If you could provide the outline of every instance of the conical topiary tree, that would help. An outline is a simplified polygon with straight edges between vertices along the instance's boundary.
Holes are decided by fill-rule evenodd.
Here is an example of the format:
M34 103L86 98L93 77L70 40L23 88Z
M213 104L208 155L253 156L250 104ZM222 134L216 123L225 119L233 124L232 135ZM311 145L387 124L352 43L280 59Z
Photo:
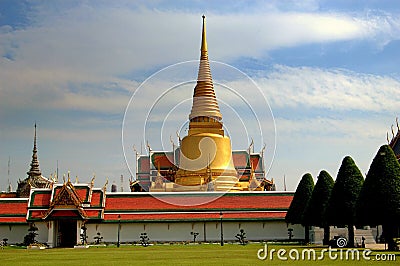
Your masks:
M326 212L329 202L330 197L334 184L333 180L329 173L324 170L322 170L317 177L317 181L315 186L309 203L306 209L304 217L304 224L312 225L324 228L324 235L323 244L326 245L329 243L330 234L329 225L327 221Z
M354 247L354 227L356 220L356 203L364 181L364 179L358 167L350 156L346 156L343 160L336 179L329 202L329 206L327 212L328 221L329 225L342 226L348 226L348 239L349 237L348 246L350 247Z
M372 162L372 163L368 172L357 203L357 219L361 224L374 226L379 225L383 225L383 236L388 245L389 250L394 250L395 246L394 238L398 235L400 215L400 165L396 158L392 149L387 145L381 146Z
M303 174L303 176L297 188L285 218L286 223L297 224L302 224L305 228L305 244L309 243L309 226L304 220L304 213L309 202L311 198L312 192L314 188L314 182L312 177L310 173Z

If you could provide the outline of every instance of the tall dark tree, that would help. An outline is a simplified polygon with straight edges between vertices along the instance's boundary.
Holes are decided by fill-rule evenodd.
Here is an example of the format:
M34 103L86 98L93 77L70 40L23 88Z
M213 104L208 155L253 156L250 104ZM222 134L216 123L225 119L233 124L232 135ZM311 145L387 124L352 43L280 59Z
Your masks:
M350 247L354 247L354 226L356 222L356 203L362 187L364 179L358 167L350 156L346 156L343 160L336 179L329 202L329 206L327 212L328 221L329 225L342 226L346 225L348 228L348 236L349 240L348 245Z
M394 238L398 235L400 215L400 165L396 158L392 149L387 145L381 146L372 162L372 163L368 172L357 203L357 218L361 224L374 226L379 225L383 225L383 236L388 244L389 250L393 250L395 246Z
M326 211L328 207L329 201L334 184L333 180L329 173L324 170L322 170L319 174L309 203L306 209L304 220L304 224L312 225L324 228L324 235L323 244L329 244L330 232L329 225L327 221Z
M304 213L309 202L311 198L312 192L314 188L314 182L311 174L307 173L303 175L303 176L297 188L285 218L286 223L297 224L302 224L305 229L305 243L309 243L309 226L304 220Z

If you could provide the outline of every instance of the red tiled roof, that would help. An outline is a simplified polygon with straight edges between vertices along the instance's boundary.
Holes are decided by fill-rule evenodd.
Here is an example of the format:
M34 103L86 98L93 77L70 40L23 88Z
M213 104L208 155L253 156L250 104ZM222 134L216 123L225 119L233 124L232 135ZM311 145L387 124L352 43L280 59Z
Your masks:
M217 193L205 193L153 193L160 198L153 197L151 193L115 194L107 194L106 208L104 216L105 222L117 222L119 218L123 222L136 222L147 221L151 222L164 221L184 221L207 220L220 220L219 212L223 212L223 219L228 220L269 220L274 219L283 220L293 197L293 193L278 193L262 192L240 193L227 193L222 195ZM167 202L174 202L178 204L185 204L185 206L171 204Z
M103 219L103 210L98 210L86 209L85 211L87 215L88 218L91 219Z
M2 198L0 201L0 224L7 223L5 224L12 223L26 223L26 218L25 220L26 215L28 199L8 199Z
M83 186L75 186L75 190L81 201L86 202L88 201L89 189L89 187L87 186L81 187Z
M91 200L90 206L95 207L101 207L102 205L102 193L104 192L97 190L98 191L93 190Z
M233 152L232 155L233 162L235 167L245 168L248 164L248 162L247 157L248 159L247 153L243 152Z
M193 210L226 210L234 209L236 210L245 209L280 210L285 210L289 208L293 195L292 193L280 194L275 194L229 193L215 199L215 194L200 193L198 194L188 196L176 194L171 194L159 195L160 199L154 197L149 193L135 193L130 195L116 195L108 194L106 204L105 211L126 211L130 210L153 211L164 211L168 210L172 211ZM173 202L177 205L170 204L167 202ZM205 201L206 203L197 205Z
M14 215L25 215L27 210L27 200L16 201L12 200L0 200L0 216L3 215L9 215L7 216Z
M105 222L114 222L118 220L118 214L123 222L158 221L203 220L212 220L219 219L219 212L223 211L223 219L255 220L284 219L286 211L289 207L294 194L290 192L275 193L277 192L233 192L224 194L203 192L204 193L152 193L159 198L154 197L151 193L107 193L105 210L102 206L103 201L102 196L103 191L98 189L92 191L92 202L91 206L82 207L88 219L105 219ZM39 220L43 218L43 214L47 212L49 202L46 204L46 199L50 199L47 193L42 190L34 190L31 199L37 205L30 208L27 215L27 199L0 199L0 223L19 223L26 222L25 217L29 220ZM76 217L78 209L72 210L54 209L53 217L66 217L64 216Z
M17 223L26 223L26 219L25 214L24 216L14 217L1 217L0 215L0 224L4 224Z
M29 210L28 213L28 217L27 217L29 220L34 219L42 219L43 215L46 211L47 210Z
M51 195L51 190L46 190L48 191L42 191L34 193L31 194L32 199L31 197L30 206L28 207L48 207L50 203Z
M119 220L119 219L123 222L134 222L151 221L155 222L162 221L170 221L193 220L220 220L220 212L193 212L189 213L185 212L179 213L121 213L105 214L105 222L115 222ZM222 216L223 220L260 220L283 219L287 213L284 211L282 212L223 212Z
M172 152L168 153L162 152L154 152L151 157L153 165L158 169L158 168L163 169L168 169L174 167L173 160L173 156Z
M149 157L147 156L141 156L138 161L138 165L139 167L138 172L141 173L149 173L150 171L150 164Z
M254 154L250 156L251 165L255 172L256 171L262 171L260 156L261 155L255 154Z

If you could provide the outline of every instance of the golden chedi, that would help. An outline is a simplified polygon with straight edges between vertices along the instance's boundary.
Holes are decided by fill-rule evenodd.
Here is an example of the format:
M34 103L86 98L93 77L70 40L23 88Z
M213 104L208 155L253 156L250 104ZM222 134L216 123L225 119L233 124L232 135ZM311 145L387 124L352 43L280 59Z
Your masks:
M179 168L175 177L175 191L206 190L226 191L231 190L241 190L240 186L237 185L238 177L232 158L231 140L225 134L223 129L222 118L218 103L215 95L208 56L206 37L205 17L203 15L203 23L200 62L197 81L194 91L192 108L189 117L189 128L188 135L181 140Z

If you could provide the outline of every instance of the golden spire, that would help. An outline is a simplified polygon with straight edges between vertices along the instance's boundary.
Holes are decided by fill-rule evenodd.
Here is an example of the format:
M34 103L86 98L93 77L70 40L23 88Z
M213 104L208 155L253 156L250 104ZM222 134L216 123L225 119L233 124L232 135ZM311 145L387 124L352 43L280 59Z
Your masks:
M217 100L215 95L208 56L207 44L206 39L206 32L205 17L203 14L203 26L202 33L201 52L199 68L197 82L196 86L194 90L193 100L193 104L191 112L189 116L190 121L196 122L197 119L201 119L198 121L204 121L203 117L208 119L207 120L218 121L218 122L222 120L222 116L220 112Z

